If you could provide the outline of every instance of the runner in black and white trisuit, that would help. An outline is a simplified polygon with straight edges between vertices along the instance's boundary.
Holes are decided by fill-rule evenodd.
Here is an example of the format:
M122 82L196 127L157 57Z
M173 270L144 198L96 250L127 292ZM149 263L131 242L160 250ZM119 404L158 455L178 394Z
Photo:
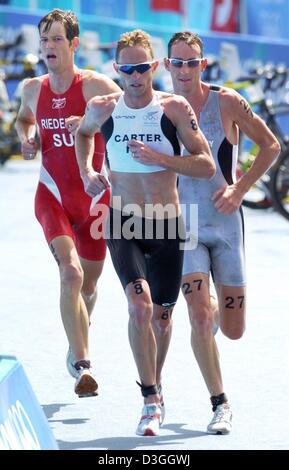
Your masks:
M117 45L115 69L120 75L124 92L95 98L89 102L85 116L79 127L76 139L77 157L86 192L92 196L102 190L102 183L88 161L94 134L99 126L106 141L112 196L108 244L113 262L126 293L129 313L129 340L139 374L141 390L144 397L144 405L137 431L138 435L158 435L163 412L160 399L161 370L166 356L171 334L171 315L180 289L183 253L180 247L180 232L182 225L176 183L178 173L204 178L212 177L215 168L208 144L196 124L195 114L184 97L154 91L152 87L153 72L158 64L154 58L148 35L139 29L122 35ZM181 156L178 136L190 155L185 159Z
M114 197L110 215L110 231L107 243L110 250L114 266L124 288L130 283L140 278L147 279L147 266L150 274L150 287L153 303L160 305L174 305L178 296L180 285L180 278L177 272L181 273L182 267L183 254L179 247L180 239L179 228L180 221L173 218L166 218L165 223L164 239L156 239L158 232L163 224L162 218L159 225L156 219L144 220L142 210L135 214L133 230L136 236L132 241L125 231L125 224L129 224L134 208L130 206L125 210L121 202L118 207L118 197ZM145 165L133 157L128 142L134 140L146 143L153 150L169 155L180 155L180 146L177 135L176 129L163 110L164 100L169 96L163 93L155 92L151 102L143 108L135 109L127 106L123 95L119 96L112 113L108 120L101 127L101 131L104 137L106 144L108 166L111 172L144 176L158 176L166 169L158 165ZM113 225L120 217L122 230L120 231ZM144 250L154 255L145 259L142 254ZM169 239L171 229L173 234L175 228L177 228L174 239ZM170 249L170 257L166 256ZM147 238L146 233L152 237ZM117 195L114 190L113 195Z

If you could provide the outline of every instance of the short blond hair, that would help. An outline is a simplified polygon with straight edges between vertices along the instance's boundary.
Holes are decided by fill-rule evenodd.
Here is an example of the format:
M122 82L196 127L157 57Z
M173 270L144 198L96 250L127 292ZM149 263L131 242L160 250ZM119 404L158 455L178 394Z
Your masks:
M137 29L130 32L126 32L121 35L117 43L116 54L116 62L118 61L120 52L125 48L130 47L140 46L146 49L150 52L151 58L154 58L154 55L151 43L151 38L147 33L140 29Z

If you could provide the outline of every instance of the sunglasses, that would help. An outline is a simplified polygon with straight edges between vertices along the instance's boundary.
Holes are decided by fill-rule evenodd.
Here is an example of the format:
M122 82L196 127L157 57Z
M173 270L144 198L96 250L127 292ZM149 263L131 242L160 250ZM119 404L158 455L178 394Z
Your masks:
M129 75L131 75L136 71L141 74L142 74L148 71L152 66L155 62L151 61L153 62L147 62L136 64L117 64L118 68L119 71Z
M202 61L204 59L200 58L197 58L193 59L185 60L174 58L168 58L168 60L174 67L181 68L184 64L188 65L188 67L193 68L197 67Z

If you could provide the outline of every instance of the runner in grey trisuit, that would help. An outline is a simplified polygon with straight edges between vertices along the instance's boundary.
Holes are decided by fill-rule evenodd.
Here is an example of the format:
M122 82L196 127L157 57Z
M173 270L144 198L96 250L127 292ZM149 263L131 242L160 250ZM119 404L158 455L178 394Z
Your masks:
M185 215L193 213L194 217L186 218L186 247L191 249L185 250L182 283L182 290L186 300L191 326L191 345L209 392L214 415L206 430L214 434L228 434L232 427L232 412L223 386L219 355L214 335L214 324L218 323L223 333L229 338L235 340L242 337L245 327L246 298L244 265L244 251L243 220L240 207L244 195L269 167L277 156L280 150L277 140L263 121L253 112L245 99L234 90L224 87L213 86L203 81L200 77L207 67L207 60L203 55L203 42L197 35L189 31L174 33L168 44L168 56L165 60L165 67L171 74L174 92L186 98L195 111L200 128L208 140L216 166L216 175L208 181L180 176L178 189L181 206ZM239 129L260 148L254 162L249 171L236 181L235 176ZM218 299L213 299L210 290L210 273L212 273ZM198 218L192 207L195 203L198 210Z
M209 143L216 166L216 173L212 180L198 179L180 175L178 187L180 201L186 219L186 229L188 233L196 230L196 224L198 224L198 243L197 248L185 250L184 256L183 275L195 272L201 272L209 275L211 271L215 283L231 286L245 286L245 277L243 235L243 217L241 208L229 216L221 214L215 207L214 203L211 199L215 191L227 184L232 184L235 180L235 175L238 147L229 143L225 135L220 112L219 99L219 87L211 87L208 98L200 115L199 125ZM189 211L185 209L186 205L192 203L198 205L198 220L190 220Z

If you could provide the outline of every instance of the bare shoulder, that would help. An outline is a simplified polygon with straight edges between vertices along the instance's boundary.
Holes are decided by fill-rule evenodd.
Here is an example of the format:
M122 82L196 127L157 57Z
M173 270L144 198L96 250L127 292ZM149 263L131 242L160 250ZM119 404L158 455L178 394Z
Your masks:
M163 96L161 101L164 111L168 116L173 118L174 117L178 118L185 115L184 114L191 116L194 116L195 114L192 107L191 106L187 100L183 96L175 94L166 94L166 96Z
M41 76L23 80L21 94L21 110L25 110L25 112L29 112L29 108L35 114L40 93L41 87L43 81L48 75L43 75Z
M235 90L223 86L220 96L220 106L223 118L230 121L235 122L239 125L249 119L257 117L256 116L247 100Z
M24 95L28 97L29 95L34 96L40 92L41 85L43 81L47 76L48 75L43 75L41 76L32 78L28 78L24 80L23 81L22 90Z
M234 110L235 108L239 106L241 100L245 100L244 99L238 92L233 89L227 87L221 86L220 89L219 95L220 105L223 110L226 111Z
M155 92L158 96L161 101L166 101L166 99L168 99L173 96L174 96L174 93L170 93L162 91L159 91Z
M83 91L85 98L87 101L94 96L99 95L108 95L108 94L120 91L120 89L116 83L112 79L105 75L94 71L86 70L82 70L83 84Z

